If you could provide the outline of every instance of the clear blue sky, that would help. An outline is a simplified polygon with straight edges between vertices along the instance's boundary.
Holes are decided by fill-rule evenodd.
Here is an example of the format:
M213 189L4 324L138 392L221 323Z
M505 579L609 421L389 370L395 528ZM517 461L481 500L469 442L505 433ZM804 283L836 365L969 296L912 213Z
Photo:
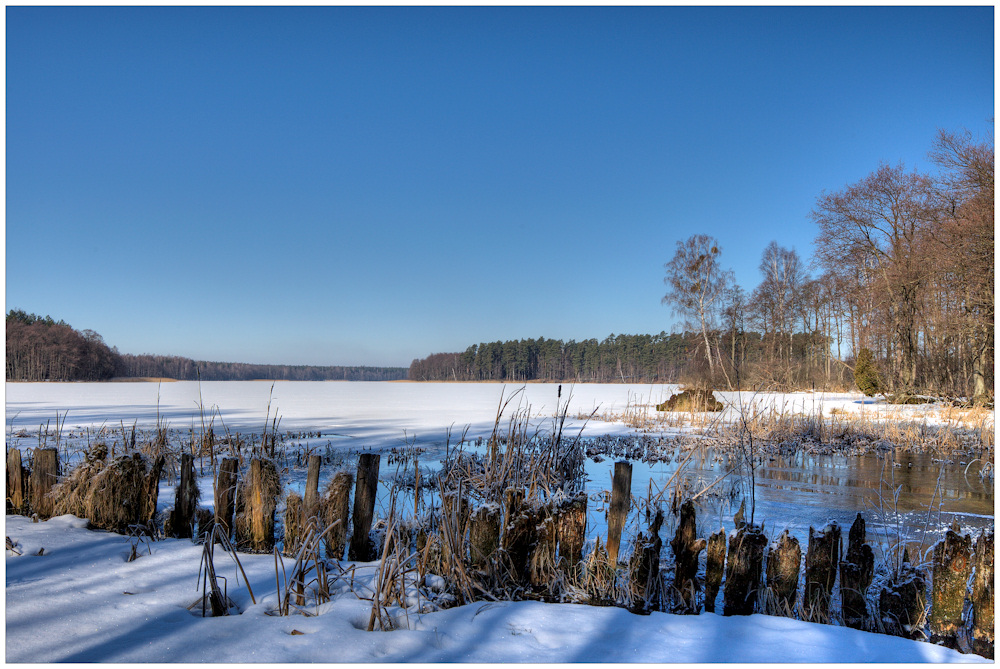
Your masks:
M719 238L724 262L748 291L757 284L760 255L771 239L810 258L815 230L808 216L819 194L861 179L884 161L930 170L926 155L939 128L991 133L994 110L994 8L956 8L104 8L6 7L6 304L95 330L123 352L176 354L200 359L267 363L408 365L411 359L484 341L538 337L577 339L672 329L671 309L662 305L664 268L678 241L700 232Z

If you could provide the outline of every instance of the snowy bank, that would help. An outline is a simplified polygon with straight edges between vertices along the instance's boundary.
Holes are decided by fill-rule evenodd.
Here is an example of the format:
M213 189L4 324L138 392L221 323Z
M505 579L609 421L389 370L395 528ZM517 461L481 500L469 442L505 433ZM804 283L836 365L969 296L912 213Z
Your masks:
M682 616L660 613L640 617L622 609L532 602L479 603L434 612L398 611L395 618L402 629L390 632L365 632L372 604L358 598L372 577L373 566L358 565L353 586L333 584L334 600L313 610L319 615L272 616L276 601L274 561L271 555L240 555L258 603L254 605L230 558L217 552L216 567L228 580L228 594L243 614L219 618L202 618L200 607L187 608L200 598L197 575L202 548L186 540L164 540L140 546L141 558L128 562L130 541L121 535L85 530L86 522L69 515L34 524L26 517L6 516L5 532L17 551L6 551L6 662L14 662L526 662L895 662L983 662L987 660L930 644L838 627L767 616L723 617L712 614Z

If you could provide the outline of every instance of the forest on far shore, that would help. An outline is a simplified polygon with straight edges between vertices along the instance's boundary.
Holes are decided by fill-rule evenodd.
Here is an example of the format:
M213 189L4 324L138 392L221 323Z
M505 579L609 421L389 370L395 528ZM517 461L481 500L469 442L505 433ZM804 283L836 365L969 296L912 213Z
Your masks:
M278 380L319 381L328 380L377 381L406 379L407 369L394 367L274 365L225 362L197 361L179 356L122 354L106 344L101 336L92 330L77 331L64 321L59 321L18 310L11 310L6 317L6 380L11 381L103 381L115 378L167 378L179 380Z

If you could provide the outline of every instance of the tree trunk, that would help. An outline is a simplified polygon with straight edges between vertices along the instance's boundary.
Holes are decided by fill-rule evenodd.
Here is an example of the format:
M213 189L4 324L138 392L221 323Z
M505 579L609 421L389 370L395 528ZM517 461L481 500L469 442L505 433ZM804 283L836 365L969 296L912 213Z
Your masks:
M864 629L868 618L866 593L874 575L874 555L871 547L866 542L866 523L859 512L850 530L846 559L840 563L840 589L844 624L855 629Z
M994 532L983 531L975 542L975 570L972 587L973 621L973 648L976 653L992 659L994 655L994 567Z
M726 580L724 592L724 615L750 615L754 612L761 584L763 555L768 540L759 526L746 525L730 537L726 567Z
M25 473L20 450L13 448L7 452L7 483L6 506L7 513L15 513L20 514L24 512L26 506L25 483Z
M968 579L972 568L971 560L972 540L970 535L961 536L949 528L944 538L934 546L932 565L932 593L929 620L932 643L939 643L957 649L957 635L963 624L963 613Z

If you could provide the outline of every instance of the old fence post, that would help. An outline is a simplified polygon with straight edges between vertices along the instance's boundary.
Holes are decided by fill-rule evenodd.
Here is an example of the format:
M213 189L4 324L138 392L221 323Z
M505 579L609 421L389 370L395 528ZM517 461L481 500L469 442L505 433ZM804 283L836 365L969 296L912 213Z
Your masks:
M30 499L32 511L38 514L39 518L44 519L50 518L54 510L54 502L47 495L57 480L59 472L58 452L56 448L36 448L33 452L33 464L29 480Z
M235 511L236 493L239 465L237 458L228 457L221 460L217 475L214 494L215 502L215 523L222 528L221 532L231 539Z
M327 485L323 497L321 515L325 527L337 523L326 536L326 557L338 560L343 559L345 550L350 507L350 490L353 483L353 477L350 472L342 471L336 473Z
M729 538L728 553L726 565L726 581L724 591L724 615L750 615L754 612L762 579L764 549L768 540L759 526L745 524Z
M931 642L945 645L951 648L957 648L957 634L963 626L963 611L968 579L971 572L971 564L972 540L970 535L961 536L949 528L944 539L934 545L932 564L932 591L929 621L931 636Z
M824 623L830 622L830 604L839 564L839 555L841 539L841 531L837 522L831 522L819 532L810 527L808 547L805 562L805 586L803 608L803 620Z
M769 607L773 607L771 613L788 617L794 617L795 608L799 578L799 573L802 557L799 541L794 537L790 536L787 528L775 543L768 549L766 572L766 582L769 593Z
M306 482L303 501L303 506L305 518L312 518L318 514L318 491L320 471L322 460L322 456L315 454L309 456ZM323 528L319 528L321 532Z
M975 653L994 659L994 551L994 532L983 530L976 541L974 554L975 564L975 574L973 578L972 596L973 614L973 648Z
M621 536L630 509L632 464L626 461L615 462L611 500L608 515L608 533L607 548L609 560L612 567L617 566Z
M697 538L696 523L696 514L693 501L689 500L681 505L679 521L671 547L675 556L675 571L674 588L678 592L683 611L687 613L697 613L696 602L696 592L700 589L697 578L699 553L706 548L706 542L704 538Z
M7 513L23 513L25 508L25 477L22 462L21 452L16 448L11 448L7 454L7 486L6 505Z
M367 562L375 559L369 534L373 518L377 488L380 457L378 454L365 453L360 455L357 471L353 517L353 533L350 544L349 553L349 560Z
M715 612L715 603L721 586L724 570L726 555L726 533L723 528L709 537L706 549L705 603L705 611L710 612Z
M844 624L855 629L863 629L868 616L866 594L874 576L874 555L871 547L866 543L866 523L859 512L849 532L848 548L845 560L840 562L840 589Z
M195 477L193 462L193 456L189 453L181 453L180 480L175 492L175 503L174 508L169 517L170 535L177 538L191 538L193 534L193 527L199 494Z

